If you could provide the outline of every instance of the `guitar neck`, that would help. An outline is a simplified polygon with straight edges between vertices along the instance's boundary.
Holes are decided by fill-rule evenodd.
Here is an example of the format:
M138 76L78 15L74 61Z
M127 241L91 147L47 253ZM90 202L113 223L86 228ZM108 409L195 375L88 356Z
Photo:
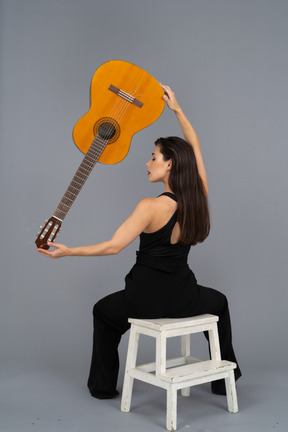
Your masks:
M56 209L53 216L61 221L63 221L75 200L85 183L87 179L98 160L105 148L109 140L102 138L98 133L94 139L89 149L83 159L78 169L68 187Z

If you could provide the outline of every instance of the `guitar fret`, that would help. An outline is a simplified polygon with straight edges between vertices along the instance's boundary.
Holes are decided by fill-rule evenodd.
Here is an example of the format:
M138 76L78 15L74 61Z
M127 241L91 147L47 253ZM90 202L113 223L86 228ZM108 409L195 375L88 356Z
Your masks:
M78 188L77 188L71 184L73 183L71 182L66 192L70 191L69 192L76 195L78 192ZM72 190L70 189L75 189L76 191L76 193Z
M93 167L94 166L91 166L87 168L83 165L80 167L79 168L77 172L79 172L85 176L85 178L86 176L87 178L90 173Z
M95 165L99 157L99 156L97 153L97 158L94 156L92 154L91 158L89 154L82 162L79 168L79 170L84 168L85 170L90 172L93 168Z
M66 198L69 200L72 200L73 198L73 197L77 196L78 192L78 190L75 192L77 193L75 193L71 191L67 190L64 195L63 198L63 199Z
M83 163L87 162L91 164L92 165L94 165L97 161L103 150L99 153L98 151L93 151L95 152L91 151L89 154L85 155L87 156L86 161L84 158Z
M60 208L59 206L59 210L65 212L66 212L63 208L64 206L68 208L69 211L70 207L63 202L60 204L58 205L62 207Z
M74 199L76 198L73 199L70 198L66 196L66 192L65 195L63 196L65 196L65 200L67 200L73 202L74 202ZM74 196L76 197L77 195ZM64 197L63 199L64 202Z
M99 157L99 155L98 154L92 155L94 154L89 154L85 160L84 159L82 165L88 166L89 167L93 167L97 161Z
M54 214L55 217L61 219L63 221L64 218L66 214L66 210L65 212L58 208L57 208Z
M83 184L84 183L80 183L75 180L75 175L69 186L69 188L71 184L72 186L73 187L78 190L81 189L81 188ZM74 183L76 184L74 187ZM73 186L72 184L73 182Z
M79 170L78 170L74 177L75 178L80 179L80 182L78 182L82 185L85 181L87 177L85 174L86 173L81 173ZM81 175L82 174L82 177Z
M76 196L79 192L83 186L83 184L82 184L78 186L77 184L77 187L70 187L70 184L66 191L64 195L63 194L63 198L67 192L72 192L70 193ZM74 184L74 181L73 182Z
M84 159L81 165L85 165L90 166L94 164L94 161L95 157L94 159L88 155L89 156L85 155L87 156L85 160Z
M91 153L88 154L88 152L82 162L83 163L85 164L86 163L93 165L95 161L95 155Z

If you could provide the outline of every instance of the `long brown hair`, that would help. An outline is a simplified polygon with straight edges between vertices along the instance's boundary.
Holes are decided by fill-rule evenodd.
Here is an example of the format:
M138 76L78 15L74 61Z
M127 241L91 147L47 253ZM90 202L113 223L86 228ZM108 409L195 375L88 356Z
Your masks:
M187 245L195 245L205 240L209 234L210 228L210 218L207 198L202 180L198 171L195 155L191 145L181 138L172 136L173 137L161 138L156 140L155 145L158 145L165 161L172 160L172 166L169 179L169 186L176 196L178 205L177 210L177 219L180 225L181 233L179 243Z

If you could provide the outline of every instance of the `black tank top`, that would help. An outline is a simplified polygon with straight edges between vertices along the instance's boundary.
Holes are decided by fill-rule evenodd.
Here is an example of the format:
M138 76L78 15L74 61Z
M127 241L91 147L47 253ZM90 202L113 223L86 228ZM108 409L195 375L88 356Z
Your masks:
M146 233L142 232L140 235L140 242L139 251L137 251L137 264L147 265L154 268L167 271L167 270L172 271L182 265L187 263L188 254L190 250L190 246L183 245L178 243L174 244L170 242L173 229L177 220L177 210L165 225L154 233ZM177 202L176 196L168 191L159 196L165 195Z

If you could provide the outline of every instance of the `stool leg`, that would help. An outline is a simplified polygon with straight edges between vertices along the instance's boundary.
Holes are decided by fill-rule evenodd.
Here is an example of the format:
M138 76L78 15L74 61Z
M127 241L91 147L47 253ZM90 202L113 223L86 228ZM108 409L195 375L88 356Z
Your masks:
M156 337L156 358L155 373L157 377L158 377L166 371L166 350L167 346L166 345L167 341L167 337L165 332L163 331L164 332L159 332L159 333Z
M181 356L185 357L187 359L190 355L190 334L186 335L181 336ZM189 397L190 395L190 387L186 387L186 388L181 389L181 395L185 397Z
M171 385L167 390L167 403L166 422L166 426L167 430L171 431L175 431L177 428L177 390L174 385Z
M228 411L232 413L237 413L238 411L238 405L236 389L235 380L234 370L230 370L227 378L225 378L226 391L227 397Z
M121 408L121 412L130 412L132 392L133 388L134 379L129 375L130 369L135 368L136 364L138 347L139 341L139 334L134 326L132 324L130 331L126 364L123 387L122 393Z
M209 330L209 343L210 347L211 359L214 360L220 361L221 359L221 354L219 341L218 328L217 323L213 323L212 328L213 329Z

